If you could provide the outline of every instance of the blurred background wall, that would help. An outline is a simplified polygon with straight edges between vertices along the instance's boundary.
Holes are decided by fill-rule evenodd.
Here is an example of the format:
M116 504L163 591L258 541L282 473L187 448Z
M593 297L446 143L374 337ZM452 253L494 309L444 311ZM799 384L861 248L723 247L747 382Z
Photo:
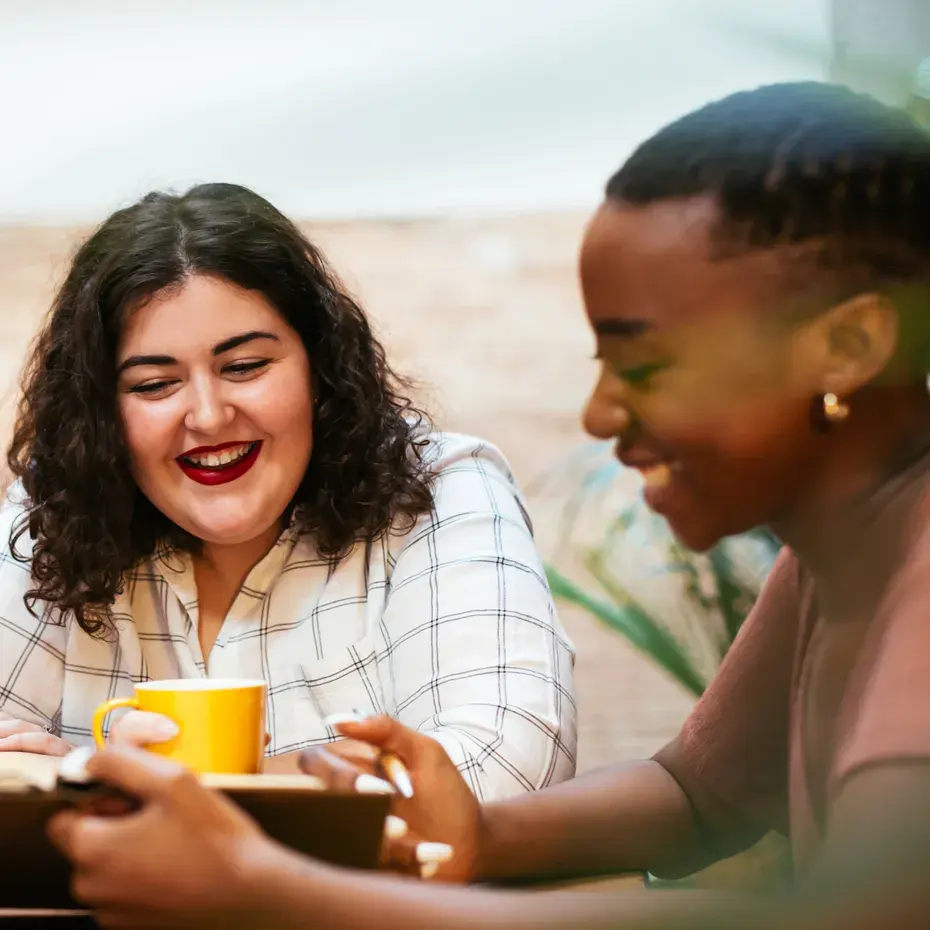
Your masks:
M749 84L824 75L824 56L801 57L767 38L784 34L812 49L828 45L830 22L827 0L780 0L776 3L717 0L472 0L466 3L417 0L45 0L40 3L0 0L0 73L5 143L0 148L0 216L15 221L80 222L95 219L152 186L180 186L206 178L248 183L292 214L310 217L403 217L459 211L586 209L597 200L603 180L643 136L693 106Z
M474 0L456 4L434 0L253 0L44 0L40 3L0 0L0 435L8 435L19 367L70 253L92 224L152 187L182 188L200 180L226 180L250 185L303 223L371 312L397 365L422 379L422 395L442 426L481 434L501 445L524 486L583 441L577 415L593 376L592 347L581 313L573 268L585 216L597 204L604 181L641 139L677 115L729 91L779 80L825 78L835 64L835 10L827 0L573 0ZM672 734L689 706L688 698L614 634L567 610L563 617L578 648L577 682L583 722L580 768L652 751ZM534 497L531 503L544 551L555 545L551 516L559 502Z

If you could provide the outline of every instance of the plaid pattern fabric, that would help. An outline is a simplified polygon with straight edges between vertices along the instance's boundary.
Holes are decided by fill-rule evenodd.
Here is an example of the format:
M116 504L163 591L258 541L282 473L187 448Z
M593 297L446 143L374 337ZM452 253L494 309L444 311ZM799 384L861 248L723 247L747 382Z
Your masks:
M433 434L429 452L436 475L434 510L408 531L361 544L335 566L317 557L311 540L288 529L245 580L205 665L197 637L198 607L191 557L180 552L161 552L129 574L113 609L114 633L106 639L92 639L74 623L32 617L22 602L30 581L28 567L9 556L9 530L23 508L14 491L0 518L0 711L47 726L75 744L91 743L90 724L95 707L108 698L132 695L133 682L172 678L259 677L269 681L269 754L287 753L335 738L321 721L329 714L353 709L383 711L440 741L479 797L492 800L570 778L575 771L576 719L572 688L573 652L557 618L522 500L500 451L478 440L453 434Z

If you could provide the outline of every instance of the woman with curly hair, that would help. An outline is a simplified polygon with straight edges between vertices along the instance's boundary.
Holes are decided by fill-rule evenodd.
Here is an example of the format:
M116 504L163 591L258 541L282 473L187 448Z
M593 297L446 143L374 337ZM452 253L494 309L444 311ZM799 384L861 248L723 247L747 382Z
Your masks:
M0 564L0 749L60 754L91 740L91 718L98 704L152 678L256 677L268 680L271 769L293 767L298 750L334 738L324 719L356 706L385 712L439 740L479 796L490 798L537 788L573 774L575 737L570 648L559 626L519 493L498 450L473 438L433 432L405 395L365 317L297 227L259 196L239 186L211 183L178 197L156 192L110 217L77 252L28 367L8 463L17 479L3 512L0 532L10 545ZM168 719L130 713L113 728L131 741L166 739L176 731Z

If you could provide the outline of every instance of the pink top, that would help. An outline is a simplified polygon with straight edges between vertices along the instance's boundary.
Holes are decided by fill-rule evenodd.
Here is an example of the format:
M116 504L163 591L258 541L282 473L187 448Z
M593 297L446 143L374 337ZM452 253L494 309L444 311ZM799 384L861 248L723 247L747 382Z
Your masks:
M796 870L801 870L826 835L830 804L844 780L863 766L930 759L930 469L925 459L851 514L841 529L833 527L815 542L803 568L793 551L783 550L758 601L711 686L697 704L678 737L655 756L687 792L710 850L721 857L741 851L771 829L790 835Z

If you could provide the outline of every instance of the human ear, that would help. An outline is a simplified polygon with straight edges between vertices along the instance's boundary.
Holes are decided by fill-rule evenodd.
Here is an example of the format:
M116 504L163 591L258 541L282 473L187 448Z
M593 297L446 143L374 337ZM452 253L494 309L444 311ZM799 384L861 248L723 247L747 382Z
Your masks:
M868 384L880 378L890 365L897 352L899 341L899 316L892 302L884 296L869 293L859 295L832 308L811 322L808 344L813 353L817 371L816 378L820 392L833 394L840 398L849 396Z

